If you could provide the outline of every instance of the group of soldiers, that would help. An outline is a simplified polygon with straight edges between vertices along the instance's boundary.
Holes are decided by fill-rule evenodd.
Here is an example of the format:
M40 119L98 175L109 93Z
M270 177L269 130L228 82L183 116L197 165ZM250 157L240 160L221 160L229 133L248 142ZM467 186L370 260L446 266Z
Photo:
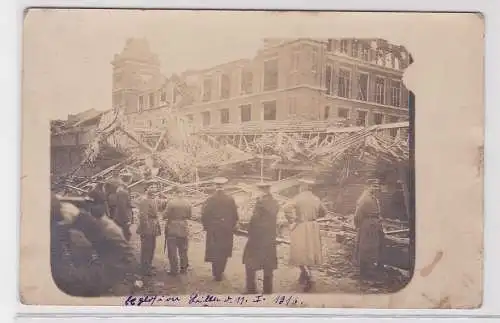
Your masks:
M170 265L168 275L175 276L187 273L189 265L188 255L189 229L188 221L192 219L192 206L182 191L170 194L168 200L161 197L159 187L153 183L147 186L143 195L136 202L132 200L126 184L118 177L112 181L95 183L88 195L91 201L89 208L82 208L76 203L53 196L52 201L53 238L52 245L52 270L57 285L69 294L85 296L101 295L119 286L142 287L146 278L154 275L153 258L159 236L164 235L166 251ZM263 270L263 293L268 294L273 292L273 273L278 268L277 241L278 214L283 211L290 230L290 255L289 264L300 268L299 280L304 292L309 292L313 286L311 267L323 264L323 254L318 219L326 216L327 212L320 200L312 191L313 180L300 180L300 192L282 208L271 192L271 184L262 182L257 185L262 194L257 201L248 225L248 239L244 249L242 262L245 268L247 293L257 293L256 272ZM234 235L239 231L238 209L235 200L223 190L228 179L219 177L214 179L215 191L202 205L201 221L206 237L204 261L211 263L214 282L223 280L228 259L232 256ZM379 182L373 180L368 183L366 190L358 201L354 222L358 230L356 257L362 276L378 265L383 235L380 219L380 209L377 196ZM131 225L133 221L133 203L139 212L136 233L140 238L140 261L136 260L130 241L132 236ZM67 233L72 231L80 232L90 243L93 252L83 253L71 243L73 239ZM78 272L75 268L75 263L86 263ZM74 258L64 262L69 254ZM161 218L165 223L162 229ZM65 272L70 267L71 273Z

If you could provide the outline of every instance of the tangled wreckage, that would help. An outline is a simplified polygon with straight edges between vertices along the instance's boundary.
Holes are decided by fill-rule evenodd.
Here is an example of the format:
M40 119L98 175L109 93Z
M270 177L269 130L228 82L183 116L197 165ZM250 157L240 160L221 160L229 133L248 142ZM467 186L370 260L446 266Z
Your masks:
M354 244L355 231L352 221L356 201L362 192L366 179L371 176L377 176L384 185L380 201L384 223L386 239L384 252L386 265L409 276L413 266L410 229L413 215L410 203L409 189L410 171L408 139L408 122L376 125L368 127L353 127L340 120L315 121L294 119L286 121L252 122L237 125L226 124L211 128L196 129L188 120L171 112L162 128L134 129L128 125L125 117L113 111L99 114L98 123L87 145L80 164L69 172L52 179L53 190L66 195L85 194L96 179L106 179L118 173L129 179L127 183L132 195L142 192L146 182L155 181L166 199L171 191L182 190L193 203L195 214L199 214L200 206L212 191L211 179L216 176L224 176L230 179L227 191L233 195L238 205L241 222L241 234L245 235L244 228L250 217L255 202L260 193L256 186L259 181L264 180L271 182L274 195L283 204L297 193L298 179L305 176L316 178L317 192L330 212L328 217L321 221L325 236L344 245L348 255ZM288 244L287 234L283 231L278 242ZM52 133L62 133L69 130L62 127ZM89 176L81 176L82 172L88 174L90 169L93 174Z

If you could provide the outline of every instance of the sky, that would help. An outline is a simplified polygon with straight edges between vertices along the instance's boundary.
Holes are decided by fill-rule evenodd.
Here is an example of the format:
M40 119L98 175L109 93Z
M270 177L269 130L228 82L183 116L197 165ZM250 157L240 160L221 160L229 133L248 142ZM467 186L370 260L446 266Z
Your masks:
M238 24L238 17L225 15L224 19L217 18L216 15L205 15L201 19L197 13L188 14L179 12L154 11L146 12L134 10L127 11L107 10L37 10L26 14L24 28L23 59L23 76L24 94L48 111L51 119L65 119L68 115L91 109L103 110L111 108L112 60L114 55L121 51L128 37L143 37L148 39L151 50L159 56L163 72L168 75L173 72L210 67L224 62L253 56L262 43L262 35L254 28L243 28L244 23Z

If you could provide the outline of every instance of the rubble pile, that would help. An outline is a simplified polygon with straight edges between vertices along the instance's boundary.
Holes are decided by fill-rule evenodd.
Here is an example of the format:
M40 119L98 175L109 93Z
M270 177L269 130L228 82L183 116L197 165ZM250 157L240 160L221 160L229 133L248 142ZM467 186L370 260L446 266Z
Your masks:
M256 155L262 154L274 161L274 165L285 164L290 166L303 164L314 165L321 165L322 170L338 166L338 162L342 160L347 156L355 156L367 164L376 165L379 160L383 160L392 163L409 160L408 143L398 137L388 139L387 136L377 133L377 125L355 132L350 132L327 135L308 136L301 133L288 133L284 132L272 133L265 133L242 149L246 152Z
M136 133L128 127L124 117L111 111L102 117L93 139L86 149L82 163L94 163L104 147L111 147L127 155L132 156L135 161L140 160L149 168L162 169L165 175L180 182L192 182L196 180L196 174L199 169L214 167L218 167L222 165L236 163L254 158L254 156L244 152L231 145L222 145L213 140L212 141L193 135L193 130L186 121L178 117L167 118L167 123L155 147L149 146L145 141L141 140L141 135ZM147 165L148 158L154 160Z
M409 157L408 142L382 134L378 126L352 129L343 128L320 134L311 132L307 134L287 130L266 132L238 147L218 140L207 134L200 134L181 118L172 116L168 119L164 129L151 129L159 139L148 143L141 132L132 131L123 117L114 113L109 113L102 116L94 138L87 148L83 163L94 163L105 147L111 147L129 157L88 179L77 179L71 175L66 182L66 187L77 192L85 192L89 183L96 178L108 178L116 171L127 173L130 177L129 188L134 196L138 194L146 181L153 180L157 182L164 197L176 190L182 190L193 203L195 217L199 218L202 203L211 193L212 186L210 178L226 171L239 175L232 177L228 190L234 197L238 205L241 225L240 234L244 235L256 202L261 193L255 185L259 180L259 161L266 160L266 168L279 164L292 165L320 165L312 170L324 187L325 195L321 196L330 212L325 220L321 222L322 230L327 238L346 247L338 249L330 255L330 265L325 268L326 273L335 269L333 276L338 275L339 266L351 267L348 260L354 240L355 233L352 224L353 204L346 209L340 207L348 202L346 185L354 178L363 177L363 173L370 172L380 177L387 171L382 168L395 169L408 163ZM387 221L384 228L388 233L387 244L391 253L398 254L401 261L394 265L406 269L409 249L408 222ZM272 182L271 189L282 207L294 195L298 180L304 173L298 172L293 176L278 180L266 179ZM279 239L280 243L287 244L288 234L284 228ZM358 198L360 192L351 189L352 200ZM284 214L279 213L280 228L285 221ZM295 127L301 127L299 122Z

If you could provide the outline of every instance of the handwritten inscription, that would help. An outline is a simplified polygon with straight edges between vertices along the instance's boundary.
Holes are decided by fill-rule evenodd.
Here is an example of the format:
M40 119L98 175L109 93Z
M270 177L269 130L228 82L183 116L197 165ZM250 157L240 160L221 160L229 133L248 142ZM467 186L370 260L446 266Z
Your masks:
M180 303L182 299L181 297L177 296L128 296L125 301L124 304L126 306L140 306L144 305L148 306L152 306L156 303L171 304Z
M279 295L275 297L274 302L275 304L279 305L283 305L291 307L297 306L298 307L306 305L295 296L287 296Z
M245 295L219 296L208 294L202 294L194 293L188 296L129 296L125 299L124 306L143 306L164 305L172 305L177 304L181 305L186 302L189 305L206 307L220 305L253 305L266 303L289 307L304 306L303 302L295 296L289 296L281 295L269 297L262 295Z

